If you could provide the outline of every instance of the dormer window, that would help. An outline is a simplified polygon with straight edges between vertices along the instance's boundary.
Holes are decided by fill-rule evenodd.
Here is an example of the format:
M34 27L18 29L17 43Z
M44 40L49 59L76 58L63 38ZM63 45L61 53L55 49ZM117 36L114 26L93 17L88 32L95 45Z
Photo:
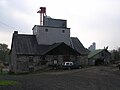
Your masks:
M48 32L48 29L45 29L46 32Z
M65 30L62 30L62 33L65 33Z

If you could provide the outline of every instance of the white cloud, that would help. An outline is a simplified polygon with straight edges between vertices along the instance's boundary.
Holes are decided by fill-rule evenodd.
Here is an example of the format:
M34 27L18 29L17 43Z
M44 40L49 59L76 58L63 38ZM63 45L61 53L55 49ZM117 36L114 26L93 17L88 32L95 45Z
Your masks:
M0 7L5 6L7 6L8 3L7 0L0 0Z
M12 39L12 34L13 32L8 29L6 30L7 29L0 28L0 43L4 43L10 46L9 47L10 49L11 45L10 47ZM2 29L2 32L1 30Z

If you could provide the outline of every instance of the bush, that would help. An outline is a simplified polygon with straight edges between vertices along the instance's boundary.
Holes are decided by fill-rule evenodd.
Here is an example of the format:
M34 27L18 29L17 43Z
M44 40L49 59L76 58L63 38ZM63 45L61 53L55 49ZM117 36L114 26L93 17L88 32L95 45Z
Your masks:
M0 85L5 86L10 85L14 85L18 83L15 81L3 80L1 80L0 83Z

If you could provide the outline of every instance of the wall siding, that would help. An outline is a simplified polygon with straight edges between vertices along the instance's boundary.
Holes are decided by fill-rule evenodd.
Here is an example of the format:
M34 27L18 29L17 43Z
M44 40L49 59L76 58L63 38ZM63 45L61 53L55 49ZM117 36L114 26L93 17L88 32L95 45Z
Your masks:
M36 37L39 45L40 44L51 45L55 43L63 42L67 44L68 45L70 45L70 29L68 28L61 28L49 27L43 26L45 27L41 26L35 26L33 32L34 30L33 34L37 36ZM47 32L44 30L48 29L48 31ZM65 32L64 33L62 32L64 29Z

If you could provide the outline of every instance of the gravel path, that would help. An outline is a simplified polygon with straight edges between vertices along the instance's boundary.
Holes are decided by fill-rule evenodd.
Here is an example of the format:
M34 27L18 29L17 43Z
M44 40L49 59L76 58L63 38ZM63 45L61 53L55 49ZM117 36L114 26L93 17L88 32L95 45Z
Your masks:
M23 75L16 75L0 76L0 80L13 80L18 82L18 84L17 85L9 86L0 86L0 90L120 90L120 71L118 69L114 68L107 67L101 66L97 67L94 67L83 69L69 71L59 72L46 72L41 74Z

